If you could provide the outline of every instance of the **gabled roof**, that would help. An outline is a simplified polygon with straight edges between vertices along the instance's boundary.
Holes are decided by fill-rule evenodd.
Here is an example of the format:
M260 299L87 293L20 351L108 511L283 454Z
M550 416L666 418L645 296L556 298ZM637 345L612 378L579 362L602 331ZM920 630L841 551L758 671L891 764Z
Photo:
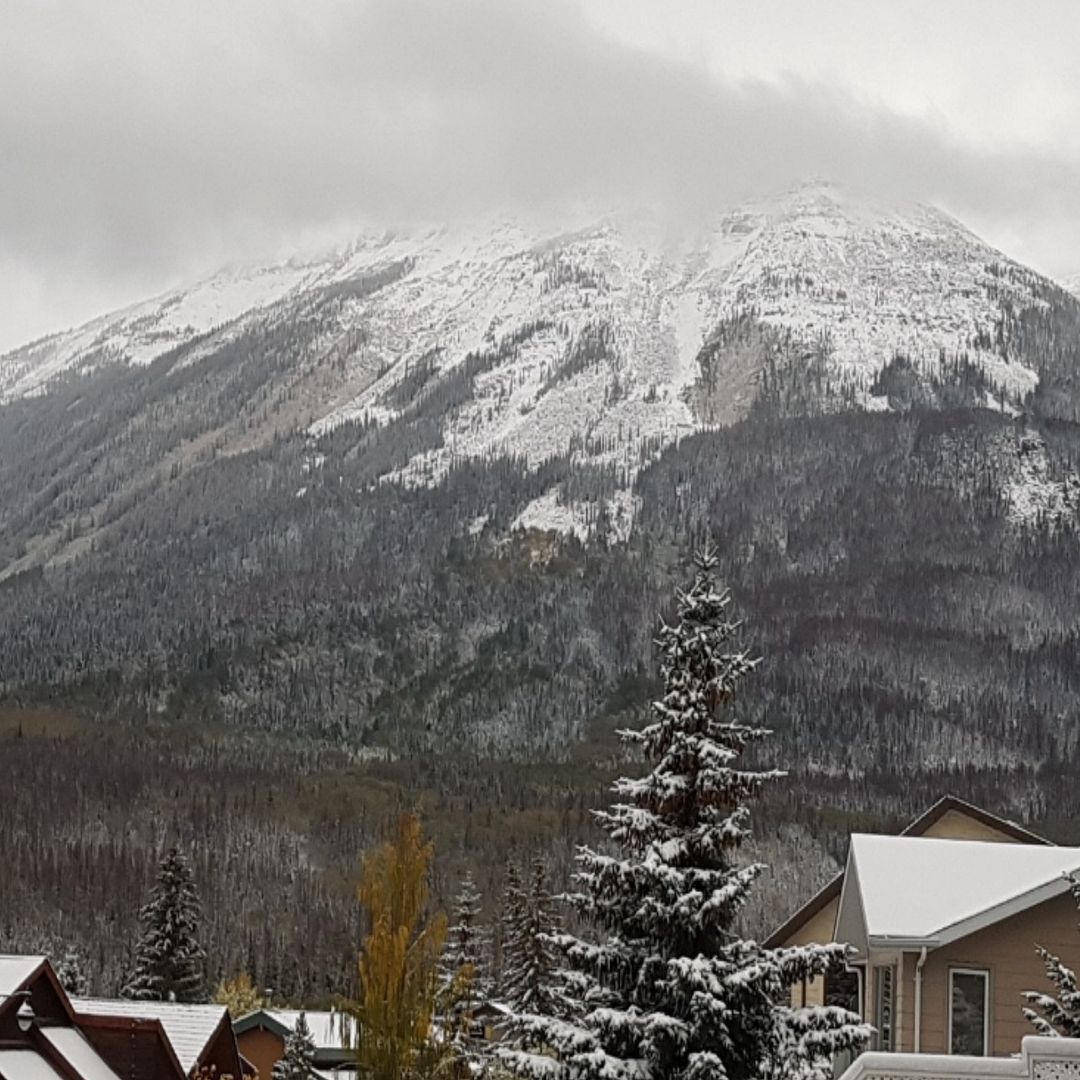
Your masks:
M899 835L904 836L921 836L949 812L957 812L1023 844L1053 846L1052 842L1014 822L996 815L953 795L946 795L933 804L930 808L904 828Z
M836 926L836 939L851 943L864 954L868 948L937 948L1068 891L1066 874L1080 869L1080 848L994 843L933 838L855 834L852 838Z
M921 837L948 813L954 811L979 822L1022 844L1052 846L1052 842L1011 821L993 814L953 795L945 795L939 799L926 811L908 824L898 835ZM768 947L778 946L841 894L844 876L842 872L834 877L766 938L764 944Z
M203 1005L160 1002L77 998L71 1000L77 1015L126 1017L159 1021L185 1073L189 1073L199 1062L200 1058L224 1023L228 1023L227 1009L221 1005Z
M0 995L6 996L14 993L22 987L38 970L46 961L45 956L28 956L0 954Z
M46 957L37 955L27 956L4 954L0 956L0 1015L9 1009L17 1009L21 1004L19 998L15 996L20 990L31 990L37 995L33 1006L38 1015L51 1019L61 1018L69 1022L73 1021L73 1014L68 995L61 985Z
M133 1017L82 1014L77 1019L79 1028L96 1049L125 1080L163 1080L170 1076L177 1080L187 1080L187 1075L180 1063L162 1025L158 1020Z
M73 1027L48 1026L41 1029L43 1037L53 1048L83 1080L119 1080L117 1073L112 1069L80 1031Z

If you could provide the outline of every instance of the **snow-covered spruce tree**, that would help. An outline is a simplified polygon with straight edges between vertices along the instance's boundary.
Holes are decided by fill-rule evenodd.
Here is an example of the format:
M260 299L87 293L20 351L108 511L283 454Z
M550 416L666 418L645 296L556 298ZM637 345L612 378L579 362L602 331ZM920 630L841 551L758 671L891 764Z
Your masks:
M518 885L518 897L514 903L514 912L508 929L510 946L504 977L504 995L506 1003L517 1012L549 1014L556 1010L560 999L555 978L559 960L551 939L557 928L557 920L553 910L553 899L548 889L546 865L539 855L533 862L529 889L527 896Z
M1023 1009L1024 1016L1030 1021L1040 1035L1080 1038L1080 989L1075 972L1063 963L1060 958L1041 946L1036 946L1036 951L1043 961L1048 979L1056 987L1057 996L1035 991L1027 991L1023 995L1029 1006ZM1080 908L1080 874L1069 874L1072 895Z
M56 968L56 976L61 985L68 994L75 997L86 997L89 992L89 981L86 974L81 954L77 947L73 945L66 949Z
M465 968L470 972L468 998L471 1005L485 1001L490 989L488 971L490 956L490 936L481 920L482 898L475 885L471 871L467 871L461 882L454 904L451 927L449 927L440 966L440 972L445 986L454 982Z
M563 898L593 928L589 938L560 934L552 939L561 951L563 1002L546 1012L516 1015L517 1049L505 1051L504 1060L518 1075L555 1080L813 1080L830 1076L832 1054L864 1044L870 1032L854 1015L838 1008L794 1009L787 1005L791 986L801 979L820 976L843 959L842 945L771 950L739 938L734 923L748 891L764 867L739 863L738 851L749 834L746 801L783 773L739 768L737 760L744 749L768 733L742 723L728 710L743 681L758 664L736 645L737 625L728 617L729 597L714 584L715 558L707 551L697 558L698 571L690 591L678 594L678 618L674 625L661 624L658 638L664 694L645 729L619 733L653 765L644 777L615 782L616 805L596 815L610 842L612 854L582 847L577 858L576 891Z
M138 1000L193 1002L203 1000L203 970L204 952L198 941L201 913L192 873L187 861L177 848L173 847L166 854L160 866L156 884L140 914L143 931L136 948L133 970L122 991L122 997Z
M506 866L503 889L498 917L499 949L499 976L496 986L496 991L499 998L508 1002L512 1001L512 989L515 972L521 968L523 961L523 945L526 914L526 900L520 872L515 862L509 859Z
M272 1080L311 1080L316 1047L307 1023L305 1013L301 1011L294 1026L285 1039L283 1056L274 1065L272 1071Z
M474 1073L482 1070L489 1049L482 1038L473 1034L473 1016L476 1009L488 1000L491 987L488 973L490 957L490 936L481 921L482 899L468 870L462 880L454 905L452 924L449 929L440 964L441 994L444 1024L456 1058L466 1063Z

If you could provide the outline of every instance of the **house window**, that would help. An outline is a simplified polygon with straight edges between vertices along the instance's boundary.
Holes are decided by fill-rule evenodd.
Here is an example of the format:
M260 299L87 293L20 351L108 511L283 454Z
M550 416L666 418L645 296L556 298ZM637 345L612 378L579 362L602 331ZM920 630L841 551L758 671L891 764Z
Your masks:
M894 1047L893 1033L894 1027L895 968L891 966L876 966L874 970L876 987L875 998L874 1025L877 1030L877 1048L882 1051L891 1051Z
M988 1056L989 1049L989 973L984 970L955 968L950 970L949 1044L951 1053L973 1056Z

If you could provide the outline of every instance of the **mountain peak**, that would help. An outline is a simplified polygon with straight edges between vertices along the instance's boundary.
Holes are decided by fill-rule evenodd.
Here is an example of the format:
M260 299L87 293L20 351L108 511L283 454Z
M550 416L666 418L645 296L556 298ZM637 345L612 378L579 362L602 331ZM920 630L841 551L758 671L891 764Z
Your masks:
M644 461L681 435L744 417L759 393L764 334L780 335L794 357L823 354L823 381L844 387L848 405L887 409L890 399L872 392L878 376L898 355L925 372L962 355L985 376L987 407L1018 408L1039 379L994 343L1002 312L1036 304L1037 275L1010 262L942 212L816 179L732 210L708 226L678 234L660 214L622 212L544 229L507 217L362 236L330 255L228 272L0 358L0 401L47 389L51 379L66 372L158 362L163 387L180 370L248 365L242 391L289 403L280 417L261 410L235 433L227 422L215 440L247 447L272 436L279 421L319 434L356 420L400 431L402 452L387 455L381 478L411 484L437 484L458 461L511 453L534 469L557 456L621 472L628 487ZM551 523L577 529L570 510L545 495L522 524ZM746 318L760 328L754 347L722 347L724 328ZM618 506L624 519L633 518L632 500Z

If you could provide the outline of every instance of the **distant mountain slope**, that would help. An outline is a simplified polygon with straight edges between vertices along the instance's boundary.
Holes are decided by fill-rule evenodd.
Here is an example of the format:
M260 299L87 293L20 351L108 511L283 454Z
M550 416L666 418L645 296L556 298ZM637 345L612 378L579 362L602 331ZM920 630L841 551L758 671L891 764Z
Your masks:
M621 467L629 481L645 457L690 431L744 416L757 392L762 356L746 349L714 354L708 408L702 407L700 354L722 321L749 310L765 325L786 331L796 348L824 350L826 376L856 404L879 409L886 402L870 392L874 378L899 352L924 369L963 352L987 377L987 401L1017 406L1037 383L1037 371L1016 361L993 335L1005 308L1032 307L1042 280L995 252L952 219L929 207L889 205L818 182L773 199L737 208L706 227L676 234L648 217L615 216L568 235L542 234L511 224L483 224L365 239L323 260L230 272L0 357L0 401L39 391L61 373L157 362L151 396L181 367L222 360L248 340L303 323L306 336L266 381L266 393L289 401L272 414L250 418L242 434L218 430L221 449L265 440L284 425L304 424L317 435L350 418L409 429L413 452L386 473L410 483L435 483L457 459L511 453L533 466L571 449L583 463ZM194 408L161 400L154 407Z
M293 730L394 748L470 745L502 754L564 754L648 662L651 606L672 587L676 560L710 533L729 544L727 572L757 605L780 579L805 592L805 617L820 602L839 619L855 616L880 575L908 576L906 549L925 544L927 572L960 604L967 573L1001 577L1048 642L1064 640L1066 617L1046 584L1015 586L1028 567L1065 560L1055 579L1070 581L1079 491L1073 435L1080 418L1080 304L1055 284L1008 260L934 209L884 206L819 183L729 214L694 238L672 241L654 220L613 218L572 234L542 238L509 224L370 238L327 260L225 276L5 357L8 399L0 414L0 695L85 695L100 709L197 713L231 725ZM983 633L997 603L1013 618L1013 601L993 600L947 634ZM807 439L829 439L828 461L809 475ZM897 607L878 615L889 634ZM793 486L770 499L780 474Z

